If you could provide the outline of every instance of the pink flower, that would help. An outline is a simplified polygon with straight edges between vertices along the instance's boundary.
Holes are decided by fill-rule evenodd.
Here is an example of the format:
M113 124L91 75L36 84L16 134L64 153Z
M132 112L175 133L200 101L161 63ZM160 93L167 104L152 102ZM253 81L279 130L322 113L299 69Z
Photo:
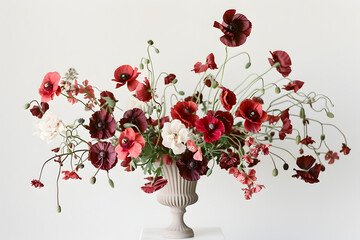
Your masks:
M156 177L154 181L154 179L155 178L151 177L144 178L151 182L146 183L143 187L140 188L146 193L152 193L159 190L164 187L167 183L167 181L165 178L164 180L162 176L158 176L160 177Z
M65 180L72 179L77 179L81 180L82 178L78 176L78 174L74 171L69 172L71 171L62 171L62 172L64 175L63 179Z
M250 155L246 154L241 157L249 164L253 163L254 162L252 158L251 159Z
M249 147L254 144L254 139L253 138L249 136L249 138L248 136L245 140L245 144L248 148Z
M202 161L202 153L201 148L200 146L196 146L196 145L192 140L188 140L187 142L187 146L188 150L194 153L195 153L193 157L195 159L193 160Z
M61 92L61 88L59 85L58 87L59 83L61 77L59 73L55 72L50 72L46 74L41 85L39 89L39 93L41 97L41 102L47 103L48 101L53 100L55 94L58 96Z
M198 131L203 133L205 142L206 142L210 143L219 139L225 132L225 128L223 123L218 119L214 117L210 116L205 116L204 118L200 119L195 123L196 129Z
M338 153L332 151L328 151L325 155L325 160L329 160L328 164L329 162L329 164L333 164L337 158L338 160L339 158Z
M138 133L137 133L131 128L127 128L126 130L121 133L119 138L117 148L116 146L115 150L118 155L118 159L121 160L125 160L130 153L130 157L136 158L140 155L145 145L145 141L143 137Z

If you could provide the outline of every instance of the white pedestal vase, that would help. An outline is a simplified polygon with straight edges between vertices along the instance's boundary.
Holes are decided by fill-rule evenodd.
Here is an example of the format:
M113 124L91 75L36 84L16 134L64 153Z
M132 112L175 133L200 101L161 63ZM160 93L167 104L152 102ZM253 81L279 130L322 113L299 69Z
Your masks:
M171 239L182 238L189 238L194 237L194 233L192 229L187 226L184 222L183 217L186 211L186 207L193 204L198 201L198 195L195 193L197 181L188 181L184 179L180 176L179 171L175 163L172 165L164 165L162 168L164 178L168 180L167 184L164 188L160 190L158 197L158 202L162 204L170 207L173 215L173 220L170 226L163 231L163 236L167 238L173 238Z

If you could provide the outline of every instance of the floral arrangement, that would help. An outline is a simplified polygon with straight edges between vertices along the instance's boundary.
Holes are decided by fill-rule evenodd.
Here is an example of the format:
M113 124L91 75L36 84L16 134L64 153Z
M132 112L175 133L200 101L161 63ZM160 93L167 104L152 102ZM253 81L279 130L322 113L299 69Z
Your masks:
M151 55L160 53L152 41L148 40L147 57L142 57L139 68L128 65L122 65L115 70L113 82L116 88L127 88L132 96L130 107L122 110L118 105L118 98L115 91L101 91L87 80L81 82L75 69L71 68L62 76L56 72L50 72L46 74L39 89L40 103L34 99L25 106L38 119L35 125L40 138L48 142L57 137L62 139L61 144L53 150L54 155L43 163L39 178L30 182L36 189L44 186L41 179L45 165L52 162L58 165L57 185L61 176L63 180L74 179L81 179L81 172L85 165L91 163L95 171L89 182L95 184L97 174L101 171L106 172L110 186L115 187L109 173L119 163L128 173L140 169L150 176L141 188L145 193L152 193L167 185L167 179L162 178L162 169L164 165L176 164L180 174L185 180L196 181L203 175L210 176L216 164L231 175L243 185L245 199L249 199L264 188L263 184L258 184L255 167L264 158L270 159L274 166L272 174L277 177L279 161L284 170L288 170L290 164L295 166L293 176L309 183L319 183L319 174L326 169L323 160L332 165L339 158L339 154L328 146L325 136L326 127L334 127L343 138L342 146L337 149L346 156L350 151L345 136L336 126L308 117L307 113L312 110L316 112L325 112L330 119L334 117L327 105L332 105L331 99L322 94L301 92L304 81L289 79L292 63L289 55L284 51L271 51L269 57L269 68L262 74L252 73L234 89L227 89L224 74L227 63L233 58L243 55L248 59L245 69L251 68L250 54L244 52L228 57L228 50L243 45L251 34L252 24L244 15L228 9L224 14L222 23L215 21L213 26L223 32L220 40L225 46L225 61L219 68L213 53L209 54L204 62L196 62L193 68L194 76L199 78L193 93L186 97L184 92L178 90L176 74L163 72L156 76ZM82 104L85 109L84 118L77 119L71 124L66 124L49 111L49 102L61 95L71 104ZM299 146L299 157L284 148L283 140L295 143ZM309 135L308 129L314 124L321 127L321 135L315 138ZM269 71L278 71L282 78L270 82L265 77ZM264 96L274 92L277 96L266 102ZM78 132L82 127L89 135L83 136ZM273 150L283 151L285 158ZM59 197L57 193L57 206L60 213ZM148 74L145 78L139 69ZM304 154L304 148L311 153Z

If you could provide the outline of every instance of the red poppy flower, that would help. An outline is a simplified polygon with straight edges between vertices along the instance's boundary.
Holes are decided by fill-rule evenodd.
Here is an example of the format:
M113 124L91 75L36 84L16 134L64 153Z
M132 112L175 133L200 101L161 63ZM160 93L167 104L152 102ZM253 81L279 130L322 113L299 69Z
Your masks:
M280 116L269 115L268 113L268 115L267 122L268 120L270 125L271 124L278 122L280 120Z
M252 101L257 102L263 105L264 103L263 99L260 97L255 97L255 96L250 100L254 100Z
M132 108L134 109L129 110L124 113L123 117L120 121L120 123L122 130L124 130L126 129L122 126L126 123L131 123L138 127L132 127L135 132L138 132L138 128L142 134L144 132L147 130L148 125L146 117L144 113L141 109L137 108Z
M164 79L165 85L167 85L171 83L172 83L172 82L176 77L176 75L174 74L171 74L167 75Z
M289 82L286 86L285 84L283 89L288 91L293 90L294 90L295 93L303 86L304 82L296 80L292 81L294 82Z
M48 103L42 102L41 103L41 110L40 107L36 105L31 108L30 111L32 115L38 117L40 119L41 119L43 115L49 108L49 107Z
M94 166L96 168L100 168L100 169L108 171L114 167L117 163L117 159L115 149L111 143L109 142L97 142L96 144L92 145L89 151L89 159Z
M77 179L81 180L82 178L78 176L78 174L74 171L69 172L71 171L63 171L61 172L65 175L64 176L62 179L66 180L71 179Z
M236 47L241 45L245 43L248 36L250 35L252 26L251 22L242 14L236 14L236 9L230 9L225 12L223 16L223 23L221 24L216 21L214 23L214 27L220 29L224 34L220 39L223 44L230 47Z
M131 163L132 159L131 157L127 157L126 159L121 162L121 166L125 168L124 170L128 172L132 171L136 170L134 169L130 166L130 161Z
M99 100L101 108L108 112L112 113L114 110L116 102L118 102L114 96L112 92L106 91L102 91L100 95L101 98Z
M194 157L193 159L194 153L190 152L185 152L181 154L181 158L176 162L176 164L179 170L180 175L185 179L189 181L195 181L199 180L201 175L205 175L208 170L207 164L208 162L206 158L205 159L204 157L202 161L195 160Z
M325 160L329 160L328 164L329 162L329 164L333 164L337 158L338 160L339 158L338 153L332 151L328 151L325 155Z
M238 154L234 152L229 148L227 151L229 153L223 152L222 153L220 158L220 162L219 164L221 169L223 169L227 170L232 167L237 167L240 163L239 155Z
M212 70L217 69L217 66L215 62L213 53L212 53L207 56L206 63L204 64L200 63L202 62L198 62L194 65L194 69L192 71L196 72L194 73L199 73L204 72L208 69L210 68Z
M165 123L170 121L170 120L169 116L166 116L160 119L160 128L163 128L164 124ZM158 120L154 120L150 117L149 116L148 122L151 126L155 126L154 127L158 125Z
M146 102L150 101L152 97L151 93L151 89L149 80L145 77L145 79L144 83L139 83L136 88L136 94L134 96L141 101Z
M154 181L154 179L155 178L151 177L144 178L151 182L146 183L143 187L140 188L146 193L152 193L159 190L164 187L167 183L167 181L165 178L164 180L162 176L158 176L160 177L156 177Z
M284 51L276 51L272 52L270 51L271 54L273 58L268 58L270 65L272 66L276 63L277 63L281 64L277 67L277 71L281 73L283 77L287 77L290 73L291 72L291 68L290 65L292 64L289 55Z
M171 116L174 119L178 119L187 127L194 127L195 123L199 118L198 116L194 114L198 109L198 108L195 102L191 101L185 102L180 102L180 101L170 110Z
M106 139L111 137L114 136L116 129L116 123L114 119L111 115L111 114L103 110L102 110L95 112L90 119L90 123L89 126L85 126L90 132L91 137L93 138L102 139Z
M224 108L229 111L231 110L232 106L236 104L236 95L230 90L224 87L220 87L220 89L222 89L221 95L220 96L220 100Z
M45 102L46 103L51 100L53 100L55 94L58 96L61 92L61 87L59 86L59 82L61 77L59 73L55 72L50 72L46 74L41 85L39 89L39 93L41 97L41 102Z
M215 113L211 110L210 109L207 113L207 116L210 116L215 117L221 121L223 122L225 129L225 133L226 135L230 135L230 133L231 133L234 120L232 115L231 113L226 111L222 111L220 110L215 112Z
M289 109L287 109L282 112L280 117L283 123L283 126L279 133L279 137L281 141L282 140L286 137L286 134L290 134L292 133L292 129L291 120L289 118Z
M193 96L189 96L184 99L184 101L189 102L187 101L192 101L199 104L203 103L203 96L201 92L200 94L198 90Z
M44 185L44 184L38 180L36 179L35 179L31 181L31 185L35 187L35 188L39 188L39 189L45 186Z
M351 149L344 143L342 145L342 150L341 148L340 152L343 152L344 155L348 155L349 154Z
M318 177L321 170L321 164L315 164L314 166L315 161L316 161L314 157L313 157L309 155L307 156L302 156L297 158L297 165L303 170L298 170L294 169L297 173L291 177L294 177L299 178L299 177L303 180L308 183L315 183L319 182Z
M119 138L117 148L116 146L115 150L118 155L118 160L123 160L127 158L129 154L132 158L137 158L141 153L145 145L145 141L142 135L139 135L141 134L135 132L132 128L127 128L126 130L121 133Z
M221 136L221 135L225 133L225 128L223 122L216 118L211 116L205 116L204 118L200 119L195 123L196 129L197 131L202 132L203 132L205 142L211 143L212 142L218 140Z
M235 114L236 117L241 117L245 119L244 128L245 132L257 132L261 129L261 124L267 120L267 114L266 112L262 110L262 105L259 103L249 99L246 99L242 101Z
M116 87L117 88L118 88L126 84L129 90L130 91L134 91L136 88L139 82L135 79L141 74L138 72L138 68L135 67L134 69L129 65L122 65L115 70L114 75L115 79L112 80L116 82L117 82Z
M167 165L171 165L173 164L173 160L169 155L165 154L162 155L163 164ZM161 161L161 158L159 158L158 161Z
M307 136L305 138L300 141L300 143L305 144L303 145L307 145L315 143L314 139L313 141L311 137Z

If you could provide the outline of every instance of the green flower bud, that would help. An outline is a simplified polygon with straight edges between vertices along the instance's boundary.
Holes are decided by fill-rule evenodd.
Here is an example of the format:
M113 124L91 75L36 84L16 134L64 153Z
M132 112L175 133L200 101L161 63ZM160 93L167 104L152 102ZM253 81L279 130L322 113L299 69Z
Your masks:
M327 112L327 116L330 118L334 118L334 114L330 112Z
M96 178L94 175L92 178L91 176L90 182L91 184L95 184L96 182Z
M30 106L29 102L28 104L27 102L24 106L24 109L28 109Z
M159 49L155 48L155 52L158 54L159 53Z
M80 118L77 120L79 124L82 124L86 121L82 118Z
M145 64L149 64L150 63L149 59L146 59L144 60Z
M305 117L305 112L304 108L301 108L300 111L299 116L300 114L300 118L304 119Z
M265 89L263 88L260 90L263 95L265 93Z
M206 176L210 176L212 174L212 170L213 169L209 168L206 174Z
M274 168L272 172L273 176L275 176L275 178L278 174L278 169L276 168Z
M320 138L321 138L322 141L325 140L325 134L322 134Z
M84 164L81 163L78 165L79 169L83 169L84 168Z
M185 94L183 91L179 91L178 94L182 96Z
M268 139L270 143L273 141L273 136L271 135L270 134Z
M153 45L155 43L151 40L147 40L149 41L147 42L149 45Z
M286 163L284 163L283 168L284 170L288 170L289 169L289 165Z
M213 81L211 85L212 88L217 88L218 87L218 83L215 81Z
M278 87L275 88L275 93L278 94L281 92L281 89Z
M296 144L299 144L301 140L301 139L300 135L297 135L296 140Z
M57 205L57 212L60 213L61 213L61 206L59 205Z
M124 128L128 128L132 127L132 123L124 123L123 126Z
M176 79L175 79L170 83L175 84L179 81Z
M248 62L245 66L246 69L250 68L251 64L251 62Z
M140 70L143 70L144 68L144 66L141 62L139 68L140 66Z
M109 181L109 185L113 188L114 188L114 183L112 179L107 180Z

